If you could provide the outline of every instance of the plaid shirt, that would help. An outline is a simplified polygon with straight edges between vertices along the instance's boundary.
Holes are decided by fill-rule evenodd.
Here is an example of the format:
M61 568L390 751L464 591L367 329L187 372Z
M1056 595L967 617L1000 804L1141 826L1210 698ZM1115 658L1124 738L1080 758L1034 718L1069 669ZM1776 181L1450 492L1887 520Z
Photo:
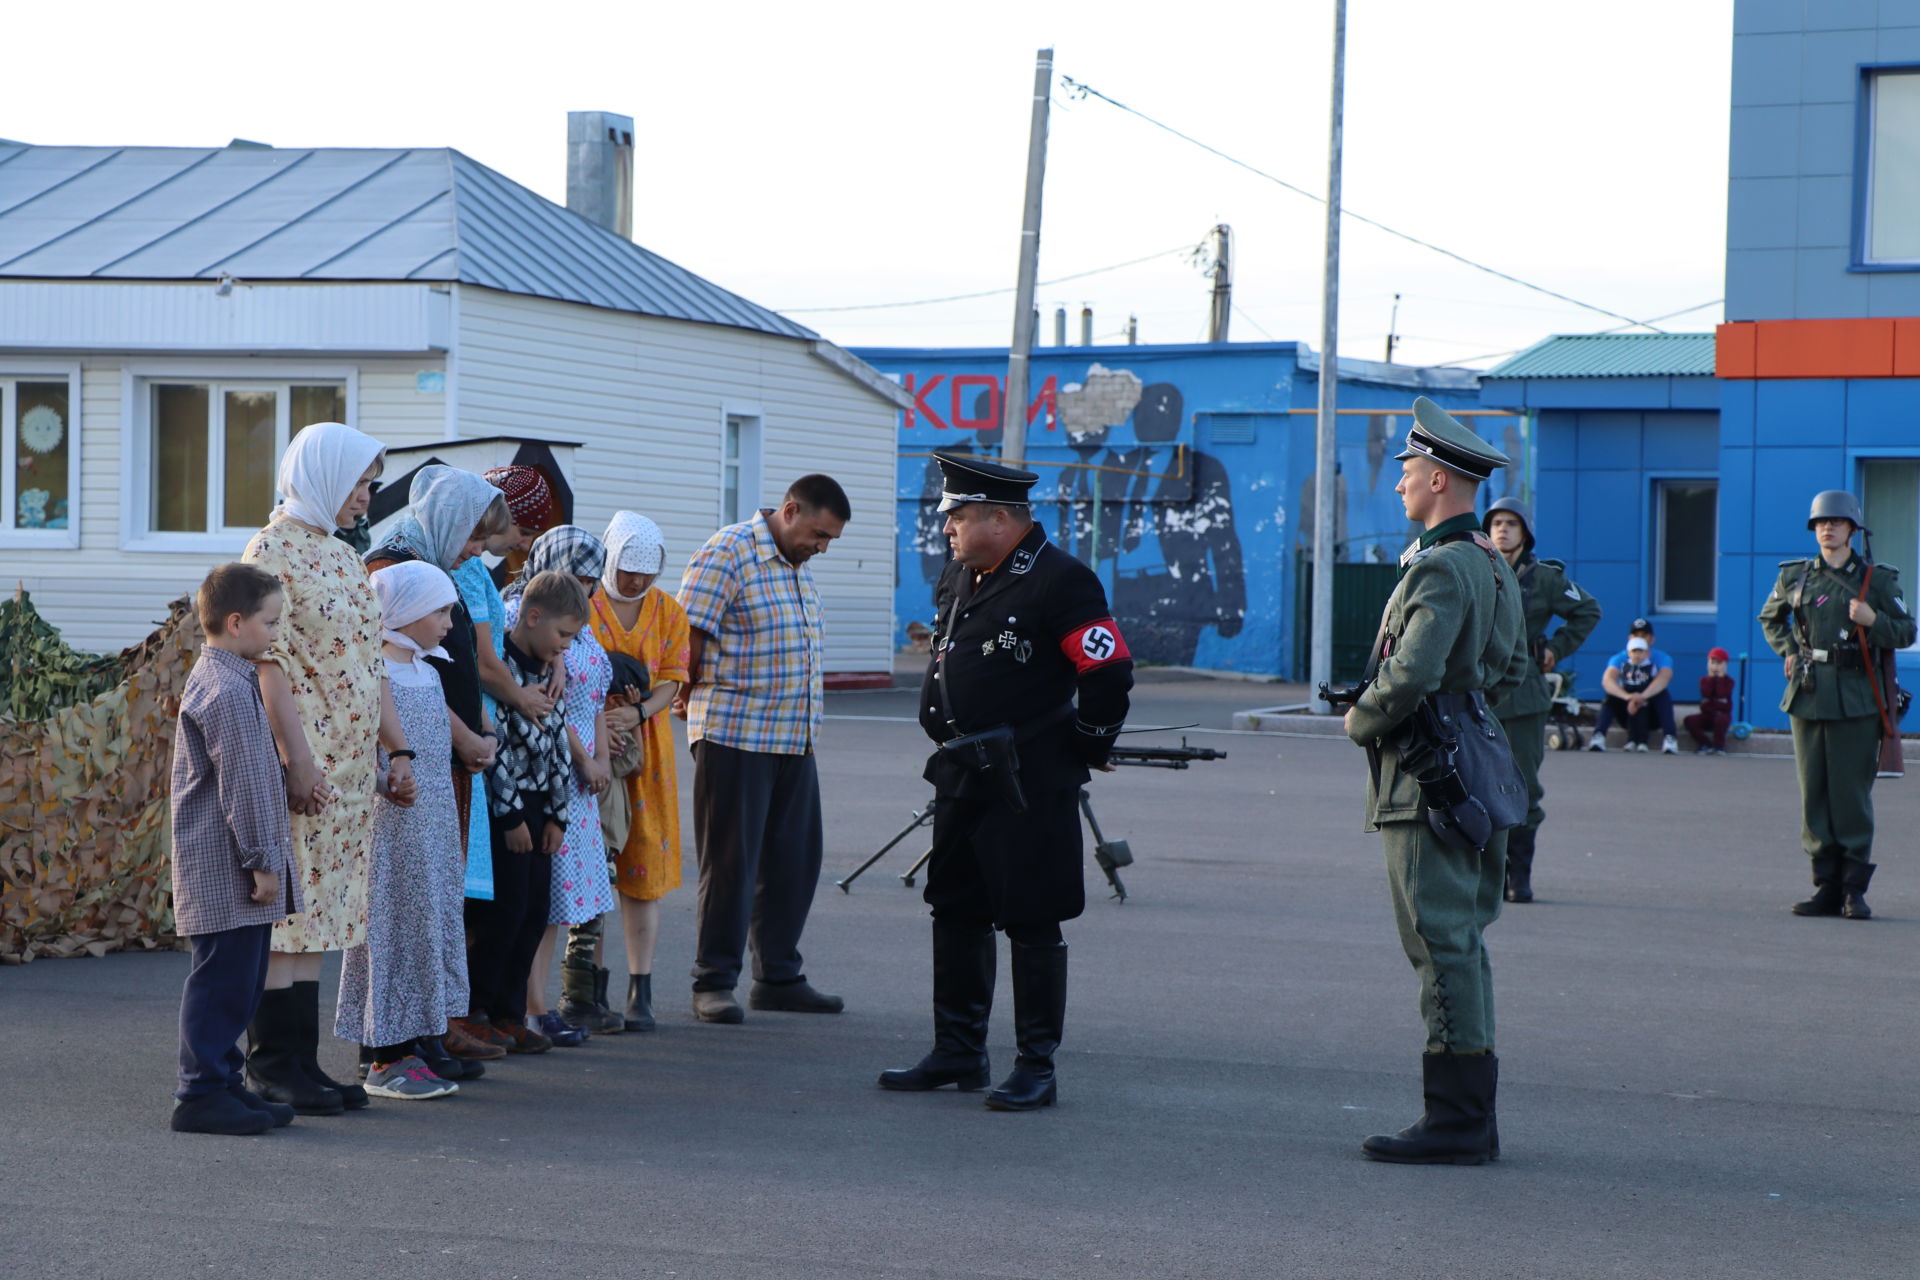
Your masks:
M253 925L272 924L303 909L294 867L288 801L283 771L263 705L255 663L212 645L202 645L183 692L176 729L171 778L173 896L177 931L189 937ZM271 904L252 903L252 869L277 872L282 882L282 900Z
M750 521L719 529L688 563L678 596L692 626L708 635L699 677L688 699L688 741L706 739L737 749L778 754L811 753L820 728L823 704L821 603L809 567L790 563L779 551L763 510Z

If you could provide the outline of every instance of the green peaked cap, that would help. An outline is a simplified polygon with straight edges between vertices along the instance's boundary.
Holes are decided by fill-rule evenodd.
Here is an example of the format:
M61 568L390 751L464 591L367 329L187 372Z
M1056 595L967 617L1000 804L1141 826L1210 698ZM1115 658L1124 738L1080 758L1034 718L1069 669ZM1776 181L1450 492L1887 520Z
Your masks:
M1407 435L1403 451L1396 455L1397 461L1421 455L1476 481L1484 481L1498 468L1509 465L1511 460L1428 398L1421 395L1413 401L1414 425Z

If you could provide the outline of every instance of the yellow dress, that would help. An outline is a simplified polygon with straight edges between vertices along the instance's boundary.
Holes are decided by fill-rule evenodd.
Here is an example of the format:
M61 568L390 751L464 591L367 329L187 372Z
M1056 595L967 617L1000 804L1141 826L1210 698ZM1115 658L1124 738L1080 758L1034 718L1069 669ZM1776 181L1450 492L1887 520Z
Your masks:
M640 767L625 780L634 813L627 841L616 857L615 889L636 900L657 900L682 884L676 762L669 716L663 712L644 721L641 728L642 759ZM594 634L606 651L626 654L646 665L651 685L688 680L690 627L684 609L673 597L654 586L643 597L634 628L623 628L608 601L598 592L592 598Z
M291 815L292 833L306 911L274 926L272 948L286 953L343 950L364 941L383 668L379 604L360 559L346 543L285 519L273 522L250 540L242 558L280 578L287 594L279 638L266 657L287 675L298 714L317 766L338 794L318 816Z

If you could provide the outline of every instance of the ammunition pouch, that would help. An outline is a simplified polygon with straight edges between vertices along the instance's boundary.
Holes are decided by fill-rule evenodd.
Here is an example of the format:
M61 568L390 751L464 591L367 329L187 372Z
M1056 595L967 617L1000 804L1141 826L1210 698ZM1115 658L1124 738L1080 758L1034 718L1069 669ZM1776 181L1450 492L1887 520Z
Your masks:
M1421 789L1429 826L1446 845L1463 850L1482 851L1496 832L1522 824L1527 814L1527 790L1509 746L1498 729L1480 691L1461 694L1434 694L1423 700L1414 713L1391 733L1386 743L1397 752L1401 769L1412 776Z
M976 777L999 801L1016 814L1026 812L1028 807L1019 779L1019 763L1015 730L1010 726L1002 725L940 742L938 749L942 755Z

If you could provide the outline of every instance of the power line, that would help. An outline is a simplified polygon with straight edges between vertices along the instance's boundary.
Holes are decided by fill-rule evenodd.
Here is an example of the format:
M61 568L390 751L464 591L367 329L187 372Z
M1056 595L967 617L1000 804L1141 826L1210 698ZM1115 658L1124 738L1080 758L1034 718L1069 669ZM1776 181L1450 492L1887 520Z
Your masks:
M1411 243L1438 253L1477 270L1578 307L1625 322L1627 327L1646 328L1660 333L1654 325L1575 298L1476 261L1343 207L1341 214ZM1062 80L1068 91L1082 97L1093 96L1189 143L1292 192L1324 205L1325 197L1278 177L1187 134L1115 99L1088 85L1063 76Z
M923 306L993 297L1015 292L1015 285L1002 288L942 297L886 303L773 309L782 314L803 314L888 309ZM1194 252L1194 245L1183 245L1127 261L1039 282L1039 287L1048 287L1134 266L1177 254L1186 255Z

